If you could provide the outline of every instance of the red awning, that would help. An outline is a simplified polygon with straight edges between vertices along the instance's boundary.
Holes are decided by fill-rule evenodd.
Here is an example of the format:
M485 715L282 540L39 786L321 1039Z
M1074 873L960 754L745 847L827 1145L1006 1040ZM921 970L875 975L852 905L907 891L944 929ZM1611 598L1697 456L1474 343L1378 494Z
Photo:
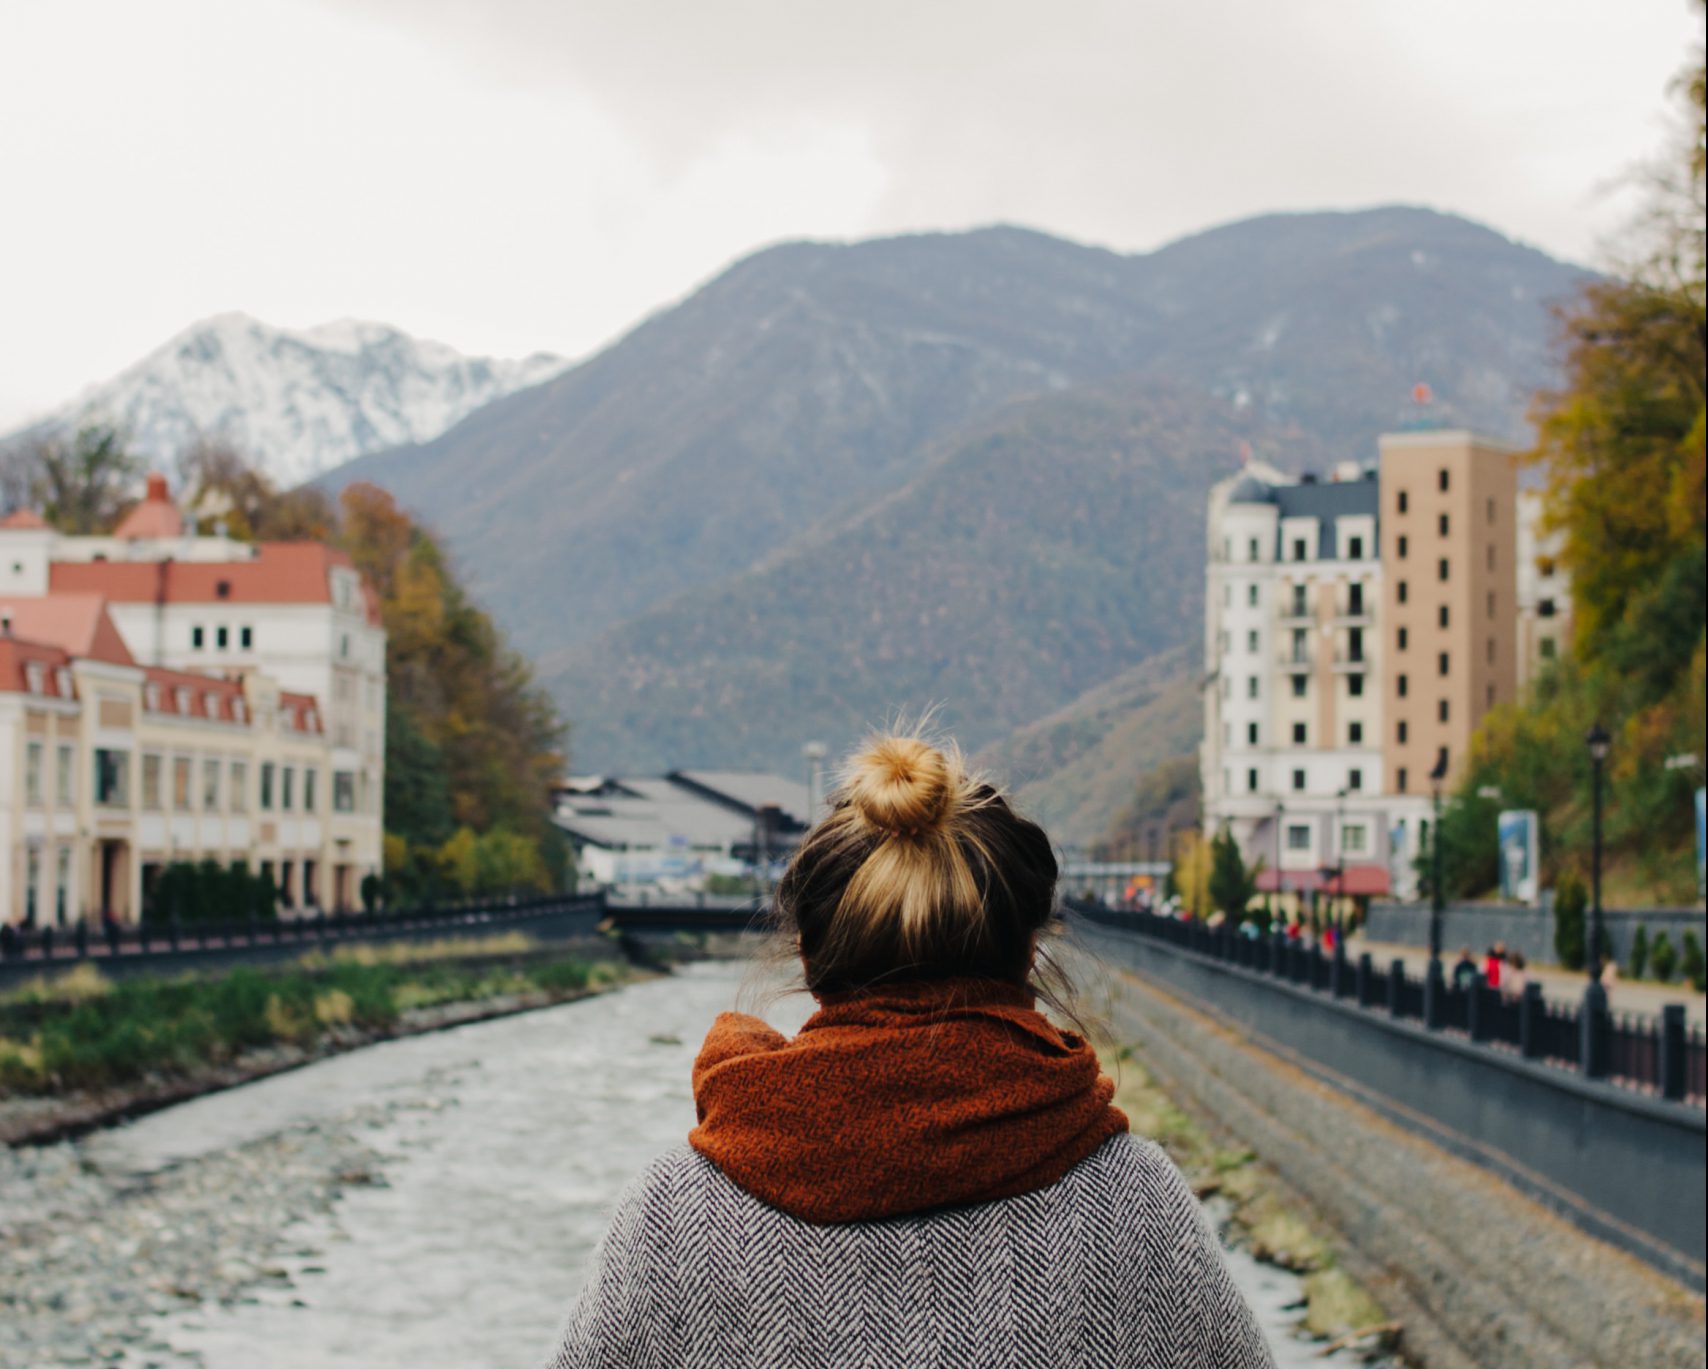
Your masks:
M1380 896L1390 893L1390 877L1386 867L1373 864L1347 865L1343 873L1330 868L1327 872L1315 869L1280 871L1279 889L1276 870L1266 868L1258 872L1256 882L1257 891L1264 893L1281 892L1309 893L1320 891L1332 896L1339 894L1350 896Z

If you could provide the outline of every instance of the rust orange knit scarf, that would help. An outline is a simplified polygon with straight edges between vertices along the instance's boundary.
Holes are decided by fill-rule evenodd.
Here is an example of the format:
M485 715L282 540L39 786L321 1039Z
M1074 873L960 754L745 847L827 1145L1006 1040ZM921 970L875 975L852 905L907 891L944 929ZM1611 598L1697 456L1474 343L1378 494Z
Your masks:
M1110 1105L1115 1084L1100 1073L1095 1052L1081 1037L1057 1028L1033 1008L1032 994L1019 986L976 979L903 984L822 997L820 1009L791 1041L752 1016L728 1012L716 1018L693 1069L698 1121L689 1142L743 1189L798 1218L824 1223L876 1220L948 1205L989 1201L1045 1188L1128 1124L1123 1113Z

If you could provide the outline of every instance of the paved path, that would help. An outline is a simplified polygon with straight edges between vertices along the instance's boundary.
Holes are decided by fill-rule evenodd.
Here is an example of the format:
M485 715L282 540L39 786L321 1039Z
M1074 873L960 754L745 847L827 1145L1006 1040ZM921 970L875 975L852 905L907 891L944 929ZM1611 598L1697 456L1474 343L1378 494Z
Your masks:
M1664 1004L1684 1003L1689 1023L1698 1026L1708 1025L1708 996L1694 991L1689 984L1681 982L1668 985L1649 982L1627 982L1615 979L1608 992L1612 1012L1658 1017ZM1369 952L1378 966L1384 968L1395 958L1405 960L1408 974L1422 979L1428 963L1428 948L1370 941L1356 934L1348 939L1348 955L1355 960L1361 953ZM1586 983L1586 975L1552 966L1531 966L1525 971L1527 978L1542 985L1544 996L1551 1002L1573 1006L1581 1003ZM1458 958L1459 946L1444 947L1444 966L1449 975ZM1473 954L1480 958L1486 947L1472 947Z

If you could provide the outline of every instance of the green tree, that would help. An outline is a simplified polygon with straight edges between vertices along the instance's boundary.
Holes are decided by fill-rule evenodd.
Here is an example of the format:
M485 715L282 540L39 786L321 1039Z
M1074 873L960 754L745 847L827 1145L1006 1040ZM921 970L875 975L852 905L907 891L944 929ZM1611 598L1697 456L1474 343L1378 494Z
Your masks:
M1586 962L1587 935L1585 918L1588 896L1582 881L1573 875L1566 875L1555 886L1554 911L1555 925L1554 938L1556 954L1561 965L1572 970L1582 969Z
M1238 844L1227 827L1223 826L1211 843L1208 891L1210 902L1236 924L1243 917L1256 892L1255 868L1248 869L1243 860Z
M116 428L92 424L82 428L68 441L60 436L41 439L25 450L24 458L33 502L41 508L44 518L62 532L73 534L98 534L110 531L134 499L133 490L145 467L140 459L130 454Z
M1648 967L1649 945L1646 924L1639 923L1635 929L1629 956L1628 970L1631 979L1642 979Z
M1677 967L1678 954L1666 932L1662 930L1655 938L1650 957L1654 972L1654 977L1663 982L1670 982Z

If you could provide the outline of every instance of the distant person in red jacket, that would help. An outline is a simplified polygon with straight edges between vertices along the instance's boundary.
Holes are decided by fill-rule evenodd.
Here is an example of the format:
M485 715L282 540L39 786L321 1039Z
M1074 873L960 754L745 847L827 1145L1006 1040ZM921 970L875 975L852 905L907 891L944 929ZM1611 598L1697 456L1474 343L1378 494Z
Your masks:
M1503 942L1497 942L1488 950L1485 961L1484 976L1487 987L1497 989L1501 988L1501 972L1507 955Z

